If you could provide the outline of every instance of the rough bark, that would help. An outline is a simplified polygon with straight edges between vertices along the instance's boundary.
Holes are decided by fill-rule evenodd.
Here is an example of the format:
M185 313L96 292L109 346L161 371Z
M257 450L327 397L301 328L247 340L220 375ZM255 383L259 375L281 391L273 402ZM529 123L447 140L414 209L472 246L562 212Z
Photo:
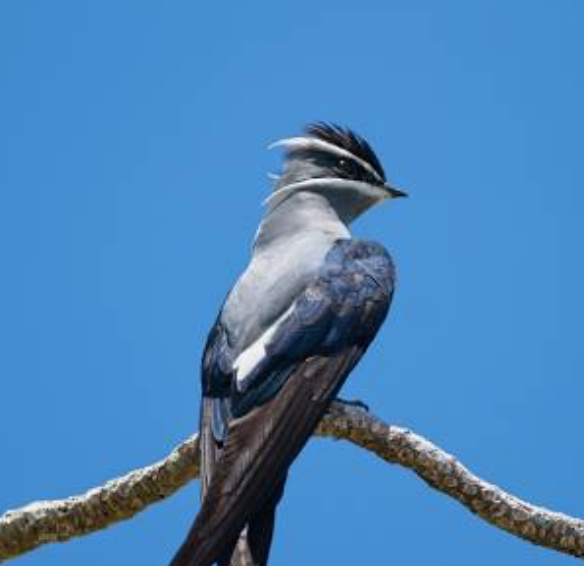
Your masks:
M321 436L347 440L373 453L388 462L401 465L412 470L433 488L454 498L471 511L493 525L535 544L581 558L584 556L584 521L528 503L475 476L452 456L420 436L406 429L386 424L362 409L337 403L321 423L316 433ZM0 562L20 555L48 542L61 542L102 529L114 523L131 517L153 503L167 497L198 476L198 436L194 435L179 446L165 459L152 465L130 473L80 495L61 500L36 502L19 509L6 512L0 519Z

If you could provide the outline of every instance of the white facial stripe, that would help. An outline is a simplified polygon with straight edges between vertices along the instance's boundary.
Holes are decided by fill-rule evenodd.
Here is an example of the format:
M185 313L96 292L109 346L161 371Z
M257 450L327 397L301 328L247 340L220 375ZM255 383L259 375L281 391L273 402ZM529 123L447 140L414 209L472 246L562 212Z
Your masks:
M306 137L294 137L277 141L268 146L268 149L279 147L285 147L293 150L295 149L318 150L333 154L339 157L351 159L372 174L380 183L384 182L377 171L367 162L345 149L339 147L331 143L316 138Z
M254 370L266 356L266 347L283 321L290 313L293 309L294 305L292 305L253 343L239 355L233 364L233 368L236 372L236 382L238 390L241 391L245 388L247 379Z
M291 193L295 191L307 189L329 189L340 190L355 189L363 193L368 193L374 198L376 197L383 198L386 193L375 186L365 182L339 178L314 178L301 181L284 186L272 193L263 201L263 205L275 206Z

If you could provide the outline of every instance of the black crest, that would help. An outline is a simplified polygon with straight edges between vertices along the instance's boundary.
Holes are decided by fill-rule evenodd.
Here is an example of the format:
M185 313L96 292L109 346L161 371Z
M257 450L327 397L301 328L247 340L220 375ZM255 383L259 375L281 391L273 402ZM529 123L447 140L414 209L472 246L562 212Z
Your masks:
M333 144L350 152L372 166L385 182L385 173L379 160L372 148L366 140L351 130L335 124L331 124L324 122L318 122L308 125L305 129L306 134L329 143Z

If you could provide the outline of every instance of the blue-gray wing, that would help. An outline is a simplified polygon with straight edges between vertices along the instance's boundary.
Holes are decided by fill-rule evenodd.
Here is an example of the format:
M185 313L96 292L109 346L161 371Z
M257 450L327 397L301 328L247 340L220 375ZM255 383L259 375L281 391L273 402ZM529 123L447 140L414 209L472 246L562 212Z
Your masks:
M172 566L208 566L222 557L244 527L280 491L289 466L305 444L352 369L368 347L386 316L393 296L394 267L387 253L379 244L350 240L339 240L330 251L318 275L295 301L266 344L265 355L254 369L239 383L229 365L235 362L223 353L228 347L220 329L207 353L209 365L203 384L204 394L202 425L203 453L213 464L204 486L204 497L201 509L185 542L172 562Z

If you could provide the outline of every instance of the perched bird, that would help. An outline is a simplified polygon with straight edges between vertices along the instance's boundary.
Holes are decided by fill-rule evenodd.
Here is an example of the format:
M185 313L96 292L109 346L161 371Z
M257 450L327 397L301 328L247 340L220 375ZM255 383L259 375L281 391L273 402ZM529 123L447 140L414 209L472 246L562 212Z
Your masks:
M255 236L250 264L231 290L209 335L202 360L201 458L202 506L186 539L172 561L170 566L266 566L271 543L276 509L283 492L288 470L348 376L370 344L388 312L394 290L395 270L387 251L378 243L351 238L349 227L353 220L377 203L406 194L388 185L382 166L369 144L349 129L324 123L309 124L303 135L275 143L286 150L283 170L266 202L266 211Z

